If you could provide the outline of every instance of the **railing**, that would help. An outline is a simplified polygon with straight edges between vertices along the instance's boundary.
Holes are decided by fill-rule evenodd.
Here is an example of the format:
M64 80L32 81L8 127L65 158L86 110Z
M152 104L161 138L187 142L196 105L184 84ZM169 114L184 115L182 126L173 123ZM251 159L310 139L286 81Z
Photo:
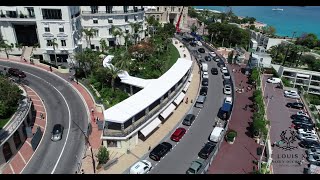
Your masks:
M140 9L136 11L134 10L127 10L126 12L122 11L114 11L110 12L104 11L95 11L97 12L89 11L82 11L82 14L85 15L118 15L116 14L121 15L126 15L124 14L138 13L143 12L145 11L141 9L140 11Z
M24 98L26 99L21 100L18 107L16 112L13 117L12 117L5 128L0 130L0 143L2 146L2 143L6 141L6 140L18 127L25 119L26 115L30 112L29 111L31 104L31 100L28 98Z
M0 18L1 20L1 18L6 19L4 18L17 19L35 19L35 16L25 16L27 15L22 16L18 15L14 16L5 15L1 15Z

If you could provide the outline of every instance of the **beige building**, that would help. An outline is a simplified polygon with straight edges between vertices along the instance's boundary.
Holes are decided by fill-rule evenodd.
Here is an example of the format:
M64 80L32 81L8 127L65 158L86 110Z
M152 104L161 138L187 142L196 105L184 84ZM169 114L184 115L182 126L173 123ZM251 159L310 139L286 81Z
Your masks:
M185 5L184 9L183 6L146 6L145 9L145 14L146 18L151 17L149 16L154 16L156 20L158 20L161 24L170 23L176 25L177 22L179 18L181 12L183 8L183 14L181 18L180 24L180 28L184 27L184 23L187 23L187 21L188 7L186 6Z

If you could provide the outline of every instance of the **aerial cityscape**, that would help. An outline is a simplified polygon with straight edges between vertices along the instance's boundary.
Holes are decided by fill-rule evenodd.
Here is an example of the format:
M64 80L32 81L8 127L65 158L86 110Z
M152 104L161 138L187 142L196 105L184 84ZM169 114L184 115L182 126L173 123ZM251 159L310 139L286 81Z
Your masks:
M0 6L0 174L320 174L320 22L319 6L132 6Z

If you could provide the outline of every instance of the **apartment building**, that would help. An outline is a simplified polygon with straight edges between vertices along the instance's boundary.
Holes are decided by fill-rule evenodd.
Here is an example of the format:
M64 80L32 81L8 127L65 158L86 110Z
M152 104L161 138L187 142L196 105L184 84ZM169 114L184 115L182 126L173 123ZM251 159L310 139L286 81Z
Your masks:
M188 7L178 6L146 6L145 16L148 17L152 16L162 24L169 23L171 23L175 25L177 22L181 13L183 7L183 13L181 17L180 24L181 29L187 21Z
M108 46L121 45L125 45L125 40L124 36L128 35L132 35L138 33L137 41L143 40L145 37L145 31L146 27L144 23L145 15L144 6L81 6L81 24L84 29L95 29L96 31L95 35L91 39L91 44L89 45L86 41L85 35L83 35L82 40L82 47L86 47L91 46L88 48L99 50L100 48L100 40L103 39L106 41ZM112 34L112 26L120 28L123 35L115 37ZM135 32L131 25L131 24L136 23L140 24L139 32ZM131 41L135 40L131 37Z
M27 58L32 55L37 58L49 61L54 61L54 54L57 53L57 62L66 62L67 59L74 55L75 51L79 48L78 43L81 38L80 6L0 6L0 32L3 39L7 40L8 43L14 46L10 54L17 55L22 55L27 48L20 48L15 45L20 44L31 48ZM58 45L54 47L49 43L53 41ZM32 48L30 47L38 45L38 48Z
M250 30L251 42L251 47L249 47L255 50L257 50L253 48L259 47L257 46L262 46L267 50L271 47L283 43L281 42L286 41L286 39L272 38L271 38L266 35L259 32L253 31L255 30Z

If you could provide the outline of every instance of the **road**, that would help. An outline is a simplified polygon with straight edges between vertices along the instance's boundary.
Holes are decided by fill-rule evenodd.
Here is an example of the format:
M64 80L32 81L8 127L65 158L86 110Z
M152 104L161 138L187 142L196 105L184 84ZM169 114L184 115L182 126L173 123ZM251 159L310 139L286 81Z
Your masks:
M191 164L194 159L195 161L198 157L198 153L207 141L210 134L213 129L215 119L219 109L222 105L224 98L223 92L222 77L220 70L218 75L212 75L210 71L212 67L217 67L215 60L208 63L209 82L207 98L205 104L205 106L201 109L193 107L189 113L193 113L196 117L195 121L190 127L179 124L178 127L183 127L187 129L187 132L181 140L177 143L170 140L170 137L173 132L169 133L162 141L170 142L173 146L172 150L163 158L158 162L156 162L149 158L147 153L142 159L146 159L152 163L153 167L149 173L150 174L184 174ZM198 46L190 49L197 49L200 47ZM128 173L129 169L124 172ZM208 51L206 48L206 56ZM204 54L201 54L203 58L204 58Z
M88 120L87 110L81 98L71 86L61 79L48 72L29 66L1 60L0 63L0 68L3 69L3 66L18 68L24 71L27 75L26 79L29 83L28 86L35 90L43 100L47 111L47 123L44 135L35 153L22 172L24 174L48 174L52 173L59 174L73 174L76 170L76 165L82 156L81 156L84 146L84 136L79 128L80 126L83 130L87 130ZM62 124L64 126L63 139L57 142L52 142L50 138L53 126L58 123Z

